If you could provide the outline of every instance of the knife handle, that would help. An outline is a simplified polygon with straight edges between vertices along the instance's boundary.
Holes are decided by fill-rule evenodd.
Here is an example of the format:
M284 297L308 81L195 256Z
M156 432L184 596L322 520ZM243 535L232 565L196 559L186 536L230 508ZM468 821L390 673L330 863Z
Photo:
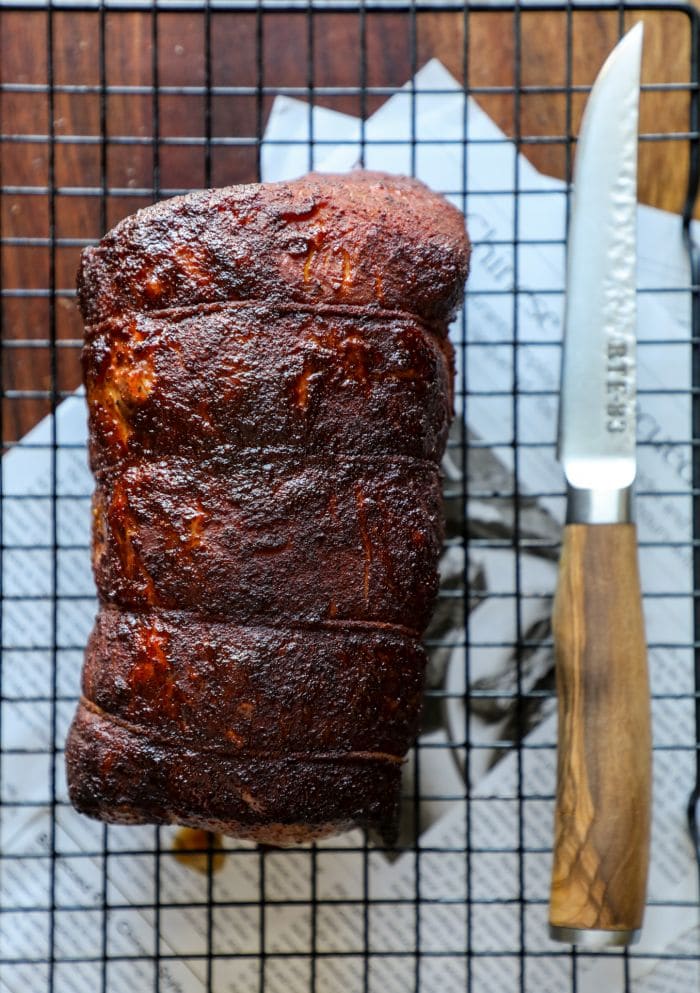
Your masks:
M651 750L650 701L635 524L570 524L565 527L553 615L558 701L557 787L549 930L554 939L590 945L593 936L610 944L628 944L635 940L643 919L649 854L651 794Z

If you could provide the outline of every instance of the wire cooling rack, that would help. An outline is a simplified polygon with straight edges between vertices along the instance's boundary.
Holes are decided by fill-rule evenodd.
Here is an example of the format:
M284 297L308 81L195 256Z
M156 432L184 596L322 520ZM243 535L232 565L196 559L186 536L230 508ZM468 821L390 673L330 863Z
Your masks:
M698 17L684 5L568 4L491 7L444 3L77 3L0 3L2 59L2 409L2 719L3 846L0 921L0 990L5 991L195 991L358 990L579 990L603 956L546 943L546 894L530 880L531 859L547 856L552 794L527 778L530 756L554 747L525 733L554 700L544 593L541 616L526 624L523 559L535 544L543 561L555 561L558 537L536 505L546 495L523 486L519 466L530 450L551 449L551 439L530 439L518 411L526 392L514 371L504 396L512 415L498 443L512 452L512 470L481 464L496 447L457 423L449 444L454 474L446 483L450 549L458 551L457 568L448 573L428 643L432 658L424 733L407 772L401 841L394 851L360 835L281 852L167 829L106 827L78 818L67 803L62 765L65 730L75 702L92 593L88 571L88 489L70 489L84 471L84 438L66 413L79 383L80 323L73 298L79 252L125 215L159 198L192 189L260 178L263 133L275 96L304 100L310 109L304 149L309 168L320 160L326 140L314 132L312 107L321 105L366 119L435 55L542 170L569 177L576 124L596 66L581 75L582 52L595 45L602 56L633 18L664 15L676 45L686 53L682 74L647 80L644 93L662 95L674 112L643 120L642 144L666 143L672 160L689 164L676 209L684 215L693 276L682 289L692 300L693 388L676 391L688 400L687 432L675 441L648 439L647 445L692 449L690 488L676 495L693 501L693 530L678 542L690 550L695 577L681 593L656 589L649 597L680 597L694 616L694 632L678 647L695 656L700 639L700 392L700 269L689 227L699 172ZM651 952L606 952L606 978L599 989L684 991L691 989L698 949L673 947ZM515 629L498 629L490 645L508 653L514 666L505 683L471 680L470 661L479 647L470 620L475 603L513 602ZM498 734L487 748L514 757L511 787L493 793L464 785L485 747L475 730L495 705ZM513 330L497 347L508 349L514 370L522 341L517 258L522 243L517 224L506 246L515 261L514 288L478 292L506 298ZM486 548L511 551L513 580L505 591L489 589L470 552ZM657 746L685 761L687 796L693 789L700 723L683 740ZM468 315L457 332L466 357L457 386L466 409L484 393L470 378ZM429 828L456 809L464 812L459 840L438 844ZM429 773L437 753L449 754L459 788L434 787ZM691 710L698 704L697 688L657 695L656 703ZM462 684L448 682L444 658L461 647ZM667 899L663 907L695 920L692 901ZM464 703L461 730L444 717L450 702ZM400 863L402 884L384 891L378 883ZM644 955L658 965L654 986L644 986ZM466 113L459 150L468 162L471 144ZM551 48L537 50L538 30L547 18ZM348 866L343 888L327 884L340 864ZM466 205L469 169L460 189L447 191ZM415 133L410 143L412 167L423 152ZM16 456L40 461L36 479ZM665 648L664 635L651 639L651 652ZM510 842L493 840L507 821ZM563 252L563 237L541 243ZM372 141L360 125L361 152ZM471 514L474 500L488 512ZM532 678L533 652L541 667ZM494 203L507 191L491 189Z

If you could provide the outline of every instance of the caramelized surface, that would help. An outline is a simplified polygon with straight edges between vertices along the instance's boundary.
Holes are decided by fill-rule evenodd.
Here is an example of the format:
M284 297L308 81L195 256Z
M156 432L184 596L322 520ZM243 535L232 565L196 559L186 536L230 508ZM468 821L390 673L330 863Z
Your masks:
M213 460L195 468L190 460L173 458L140 462L117 473L99 474L94 501L95 540L93 562L97 584L105 601L131 607L187 608L251 623L332 620L371 621L399 625L420 632L428 621L437 584L435 566L441 539L441 492L437 466L412 460L382 461L360 458L300 459L252 453L240 458L235 468L220 468Z
M71 729L67 763L72 801L80 811L102 819L124 823L178 823L270 842L299 842L349 828L354 824L374 824L390 838L398 809L401 762L381 755L356 755L342 751L309 755L293 753L284 756L247 755L222 749L193 749L179 743L164 744L81 704Z
M462 215L416 180L360 171L346 175L312 174L294 182L244 185L189 194L149 207L122 221L95 247L84 251L78 286L81 309L88 324L113 316L221 301L272 300L284 303L365 305L374 310L402 310L442 326L460 303L469 260Z
M160 742L259 754L329 751L404 753L415 737L423 683L425 654L412 636L391 630L332 625L314 628L240 626L228 621L214 621L176 612L151 611L137 614L103 609L91 637L83 677L83 696L98 707Z
M445 444L450 415L451 357L446 342L409 317L394 315L382 317L364 312L300 310L261 302L214 309L188 310L166 316L138 315L104 322L90 333L82 355L90 405L92 462L95 469L147 455L186 454L196 459L208 458L213 450L234 460L240 448L282 448L327 455L359 452L381 456L404 455L438 460Z
M90 454L97 484L93 505L93 563L101 607L86 653L81 701L65 747L70 795L77 809L104 820L128 823L178 823L272 843L297 843L356 825L378 827L390 840L398 813L401 761L418 731L425 662L419 638L433 607L442 530L439 469L450 419L453 361L445 324L461 295L469 253L461 214L415 181L358 172L348 177L310 176L293 183L228 188L166 201L128 218L83 255L78 294L87 326L83 362L90 422Z

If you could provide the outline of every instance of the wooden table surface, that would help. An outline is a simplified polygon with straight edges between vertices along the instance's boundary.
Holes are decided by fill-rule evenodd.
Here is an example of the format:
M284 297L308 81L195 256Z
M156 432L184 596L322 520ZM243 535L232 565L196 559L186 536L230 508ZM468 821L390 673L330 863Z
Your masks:
M255 47L261 38L265 87L358 87L363 78L369 87L399 87L429 58L436 57L473 92L482 106L507 133L515 136L518 119L523 151L541 171L565 178L569 138L576 134L586 93L576 91L571 98L570 136L567 132L567 99L563 88L589 86L619 34L618 13L576 12L569 22L562 12L512 14L507 12L428 14L367 13L364 24L366 59L361 58L361 21L357 14L315 14L311 33L306 14L264 14L258 26L255 14L235 12L211 14L209 62L206 57L206 22L203 14L110 12L101 22L99 13L53 12L51 64L47 58L49 24L46 12L0 12L0 62L3 84L34 84L33 90L4 89L0 108L3 134L22 137L1 143L2 196L3 375L3 436L6 443L20 437L50 409L52 375L50 337L55 333L57 388L70 391L78 384L80 324L72 293L81 245L152 199L156 110L160 188L188 189L256 180L255 136L273 101L269 92L260 106L253 92L213 96L209 104L202 93L163 92L155 99L149 87L201 88L206 85L254 88L259 81ZM681 137L688 128L690 63L690 22L682 12L645 12L647 26L643 78L647 84L677 84L677 88L643 92L640 129L655 136L640 147L640 200L678 212L685 197L689 143ZM363 106L357 93L314 96L317 103L358 115ZM208 155L203 143L177 142L184 137L204 139L208 135L249 139L238 145L214 145ZM364 107L369 115L387 96L368 94ZM104 185L117 192L104 198L84 192ZM50 186L52 173L60 192L52 198L40 189ZM99 89L101 82L112 88L102 105ZM58 88L51 99L45 88L50 76ZM119 92L118 87L144 86L145 92ZM52 253L48 240L52 225L57 243ZM101 26L104 32L104 67L101 71ZM629 27L638 18L629 14L624 24ZM49 142L51 115L55 140Z

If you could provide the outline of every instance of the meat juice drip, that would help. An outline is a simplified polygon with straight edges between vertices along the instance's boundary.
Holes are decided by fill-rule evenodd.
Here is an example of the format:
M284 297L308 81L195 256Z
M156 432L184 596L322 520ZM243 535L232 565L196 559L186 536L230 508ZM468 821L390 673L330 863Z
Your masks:
M213 873L219 872L223 869L225 862L225 854L221 846L221 835L199 829L184 827L178 830L173 839L172 849L177 861L191 870L204 875L208 874L210 864Z

